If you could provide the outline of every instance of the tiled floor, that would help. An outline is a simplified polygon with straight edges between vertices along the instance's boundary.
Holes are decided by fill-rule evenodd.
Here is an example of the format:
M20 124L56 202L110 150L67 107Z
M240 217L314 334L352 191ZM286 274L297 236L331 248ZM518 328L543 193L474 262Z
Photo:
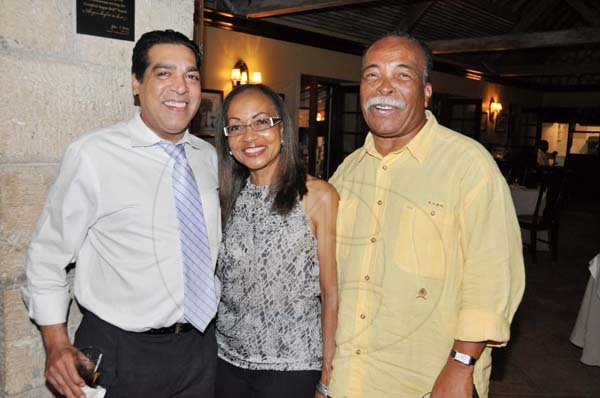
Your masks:
M526 261L527 283L524 298L513 323L511 342L507 348L495 350L490 394L490 398L600 398L600 367L588 366L580 363L581 349L571 344L569 338L589 276L588 263L600 250L600 203L584 203L580 201L572 201L564 215L560 231L559 260L553 263L548 252L538 254L538 264L532 264L525 251Z

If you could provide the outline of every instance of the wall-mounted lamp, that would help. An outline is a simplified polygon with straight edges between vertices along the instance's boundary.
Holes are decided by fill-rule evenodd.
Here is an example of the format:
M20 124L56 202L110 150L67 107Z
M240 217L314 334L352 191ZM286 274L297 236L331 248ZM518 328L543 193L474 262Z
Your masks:
M255 71L257 72L253 72L251 82L253 84L258 84L262 83L262 76L261 72Z
M249 84L249 71L247 66L244 61L240 59L235 64L231 71L231 75L232 85L235 87L240 85ZM255 71L252 75L251 84L257 84L262 83L262 76L261 72Z
M243 60L238 60L231 71L231 78L233 86L238 86L243 84L247 84L248 80L248 68Z
M499 102L495 102L494 98L491 98L489 108L489 117L491 122L493 122L496 118L498 114L502 111L502 104Z

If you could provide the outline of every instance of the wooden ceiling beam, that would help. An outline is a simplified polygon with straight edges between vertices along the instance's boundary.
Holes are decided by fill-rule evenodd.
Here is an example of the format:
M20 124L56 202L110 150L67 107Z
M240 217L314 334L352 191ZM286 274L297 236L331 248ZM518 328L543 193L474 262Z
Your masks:
M510 5L513 12L516 12L521 9L521 8L526 1L529 1L527 0L513 0Z
M288 0L284 1L278 0L254 0L250 2L247 0L229 0L225 2L234 13L238 15L243 15L247 17L256 19L283 15L313 10L372 2L376 0Z
M595 10L587 5L581 0L566 0L570 7L576 11L589 25L594 26L600 26L600 13Z
M408 5L407 15L405 19L405 26L399 26L398 28L410 33L415 27L426 13L437 1L423 1L421 2L413 3Z
M511 33L520 33L529 29L541 16L544 11L554 7L559 0L539 0L533 4L533 8L529 9L528 12L523 12L520 19L518 21L512 28ZM495 72L495 66L504 55L501 53L497 53L489 56L486 61L487 65L482 63L482 64L489 72Z
M556 5L559 0L539 0L534 3L533 8L526 12L522 13L521 17L517 23L513 28L513 32L520 32L525 31L530 28L531 25L541 17L543 11L550 9Z
M567 76L593 74L597 74L600 69L600 63L591 63L587 64L560 64L538 65L517 65L497 67L496 73L502 77L524 77L547 76Z
M497 17L509 22L515 23L519 19L520 15L514 12L506 5L501 2L492 1L488 0L467 0L472 6L480 9L490 13ZM451 5L452 1L446 1Z
M576 29L542 32L503 35L474 38L470 38L447 40L440 40L427 42L435 55L446 54L488 52L536 48L555 47L579 45L600 43L600 29L596 28L580 28Z

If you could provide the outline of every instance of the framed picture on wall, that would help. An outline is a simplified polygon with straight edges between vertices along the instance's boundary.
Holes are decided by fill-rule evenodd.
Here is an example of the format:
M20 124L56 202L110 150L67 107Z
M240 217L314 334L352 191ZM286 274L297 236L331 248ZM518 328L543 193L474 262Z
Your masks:
M501 114L496 117L495 126L495 132L503 132L507 129L507 125L508 119L506 114Z
M215 90L203 89L201 95L201 101L199 109L191 124L190 132L193 134L202 138L214 138L216 131L216 123L217 115L223 101L223 91Z
M487 131L488 113L486 112L481 112L480 123L480 131L483 132Z

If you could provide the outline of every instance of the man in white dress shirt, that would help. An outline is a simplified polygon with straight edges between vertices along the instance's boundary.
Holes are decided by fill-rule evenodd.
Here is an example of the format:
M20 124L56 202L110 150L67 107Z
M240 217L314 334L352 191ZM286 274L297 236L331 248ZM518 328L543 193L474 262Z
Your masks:
M31 317L40 327L46 353L46 379L53 387L66 397L81 397L83 381L76 372L77 347L92 346L100 348L104 354L100 384L107 389L107 397L211 397L213 393L216 353L213 321L202 331L190 325L184 313L184 276L179 214L175 206L173 170L174 162L164 147L180 143L197 184L206 232L202 244L206 251L210 297L216 301L213 276L221 230L217 185L216 154L211 145L189 134L187 127L199 108L201 94L200 73L201 54L196 44L180 33L169 30L147 32L137 41L132 58L132 88L139 100L140 110L131 120L84 134L67 148L56 181L51 189L28 252L26 273L27 281L23 296ZM84 315L72 345L67 335L66 320L70 299L66 270L70 263L76 263L74 293Z

